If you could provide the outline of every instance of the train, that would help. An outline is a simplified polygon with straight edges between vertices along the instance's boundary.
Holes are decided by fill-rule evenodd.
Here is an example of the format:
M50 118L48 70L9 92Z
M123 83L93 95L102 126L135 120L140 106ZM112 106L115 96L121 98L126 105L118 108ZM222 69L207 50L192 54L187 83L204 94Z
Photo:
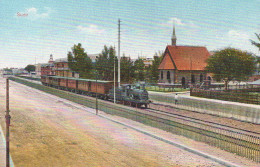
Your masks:
M95 97L97 96L99 98L105 100L114 101L114 97L116 101L125 105L129 105L134 107L143 108L141 107L147 108L150 102L149 98L148 93L144 88L144 87L139 84L136 85L124 84L119 87L117 82L115 83L112 81L97 80L67 77L57 76L50 76L45 75L41 76L41 83L46 86L54 87L55 88L72 92L79 94L87 95ZM114 84L116 87L114 89Z

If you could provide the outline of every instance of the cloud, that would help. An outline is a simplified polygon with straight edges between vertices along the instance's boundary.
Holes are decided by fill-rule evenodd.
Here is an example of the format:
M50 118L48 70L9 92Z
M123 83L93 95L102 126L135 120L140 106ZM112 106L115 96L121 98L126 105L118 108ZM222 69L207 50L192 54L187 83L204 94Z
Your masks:
M81 25L77 26L77 29L81 32L88 34L103 34L105 31L105 29L102 29L97 26L98 25L91 24L90 25L86 27L82 26Z
M181 26L194 28L198 28L201 26L197 25L194 21L186 21L176 17L171 17L171 19L170 17L166 23L162 23L161 25L163 26L172 27L173 25L177 26Z
M167 24L171 24L172 25L173 24L183 26L187 25L186 24L182 22L182 20L178 18L174 17L172 18L170 18L167 22Z
M48 18L51 12L52 12L51 8L47 7L44 7L44 8L46 12L44 12L40 13L37 8L33 7L29 8L28 8L23 12L18 12L14 15L17 17L23 17L28 18L32 20L42 19L44 18Z
M229 38L234 39L244 39L248 40L249 39L249 35L245 32L237 30L229 30L227 34Z

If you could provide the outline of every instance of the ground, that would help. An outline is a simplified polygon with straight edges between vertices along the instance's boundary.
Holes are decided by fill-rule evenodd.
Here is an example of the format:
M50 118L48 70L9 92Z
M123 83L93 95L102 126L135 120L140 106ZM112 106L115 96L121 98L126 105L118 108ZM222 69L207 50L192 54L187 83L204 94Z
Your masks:
M140 166L198 166L202 165L207 166L217 166L219 165L206 159L187 152L120 125L104 119L80 109L75 106L65 103L57 98L52 98L30 88L22 86L16 83L10 82L10 108L12 117L11 124L11 154L16 167L23 166L29 167L32 166L42 167L53 166L58 167L73 166L77 167L94 166L131 166L135 167ZM4 80L1 78L0 97L0 110L5 111L5 98ZM1 124L4 128L4 112L1 112Z

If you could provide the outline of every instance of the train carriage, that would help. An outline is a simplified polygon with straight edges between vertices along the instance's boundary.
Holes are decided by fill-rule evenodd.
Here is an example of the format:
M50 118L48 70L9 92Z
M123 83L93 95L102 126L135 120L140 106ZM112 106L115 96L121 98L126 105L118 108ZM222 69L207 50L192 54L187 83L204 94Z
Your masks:
M95 92L99 94L106 94L106 95L108 94L110 89L113 87L114 83L115 82L109 81L103 81L99 80L95 81L96 80L92 81L91 86L91 92L92 92L96 93Z
M76 90L77 90L78 86L77 88L77 78L68 78L67 81L67 88L69 88L69 90L73 90L71 91Z
M41 81L43 84L44 86L47 82L47 76L41 76Z
M41 76L41 81L43 85L45 85L50 86L51 85L50 82L50 76Z
M59 84L60 88L65 89L69 86L68 85L67 78L63 77L60 78L60 83Z
M83 92L90 92L91 88L91 86L92 80L88 79L78 79L78 90L79 90Z
M54 87L59 87L59 82L60 80L59 79L61 78L54 76L49 76L49 84Z

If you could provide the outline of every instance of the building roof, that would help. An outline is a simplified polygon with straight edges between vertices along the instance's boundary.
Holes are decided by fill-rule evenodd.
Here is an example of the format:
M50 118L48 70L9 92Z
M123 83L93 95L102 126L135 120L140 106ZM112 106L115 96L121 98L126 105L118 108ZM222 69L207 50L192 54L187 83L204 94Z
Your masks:
M260 79L249 83L247 84L254 85L260 85Z
M64 62L68 62L68 61L67 57L63 58L60 58L55 60L54 63Z
M41 66L42 68L45 67L54 67L54 64L50 63L46 64L42 64Z
M206 47L198 46L176 46L168 45L165 50L164 57L158 69L165 70L175 70L173 69L182 70L205 70L206 65L207 67L207 63L206 61L210 55Z
M42 75L42 77L47 77L59 79L68 79L73 80L84 81L88 81L100 83L110 83L114 81L106 81L102 80L88 79L79 78L69 77L56 76L52 76Z

